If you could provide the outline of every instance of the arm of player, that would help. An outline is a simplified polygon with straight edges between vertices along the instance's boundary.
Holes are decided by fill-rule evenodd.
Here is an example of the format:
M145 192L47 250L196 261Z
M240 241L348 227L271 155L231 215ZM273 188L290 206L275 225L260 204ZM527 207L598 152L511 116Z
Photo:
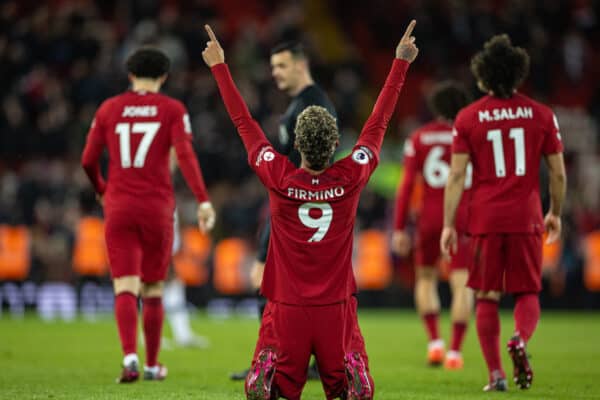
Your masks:
M404 173L402 181L398 188L395 210L394 227L395 230L404 230L405 228L411 196L413 191L417 173L416 161L414 155L414 147L411 139L408 139L405 145L404 158Z
M404 175L401 183L398 189L396 200L394 222L394 231L392 237L392 250L397 254L401 256L406 256L410 250L410 238L405 229L410 202L411 194L412 194L417 173L417 169L415 164L414 149L411 139L408 139L405 146L404 171Z
M551 243L559 239L561 232L561 222L560 217L566 191L566 177L564 161L562 152L555 154L550 154L545 156L545 160L549 170L549 182L550 204L550 208L544 220L545 226L548 233L547 243Z
M106 189L106 182L101 173L99 163L101 155L105 145L104 140L103 133L97 118L95 118L88 134L86 144L82 155L81 164L92 184L97 194L101 196L103 195Z
M440 245L442 253L447 257L451 254L455 254L457 250L457 235L455 227L455 221L457 208L463 192L465 183L467 166L470 160L469 154L465 153L454 153L451 157L451 162L449 175L444 194L444 226L440 240Z
M191 142L191 134L178 134L181 139L175 142L174 147L177 160L174 162L171 152L170 166L172 167L171 171L173 172L178 164L186 182L194 195L198 203L197 215L199 228L202 232L208 232L213 228L216 220L216 214L210 201L198 161ZM183 128L176 124L173 130L183 131Z
M227 65L225 64L224 53L214 33L208 24L204 26L210 38L202 55L205 62L211 69L211 71L217 83L221 96L232 121L236 127L240 136L249 155L250 155L262 144L268 144L266 137L256 121L252 117L247 106L233 80Z
M177 167L177 156L176 151L174 147L173 146L170 150L169 155L169 170L171 173L172 174L176 171Z
M396 105L399 94L404 82L406 73L409 66L417 56L419 50L415 44L415 37L411 36L416 21L412 20L401 39L396 49L396 57L393 62L391 69L376 102L372 112L365 124L361 132L357 145L362 145L367 147L372 150L375 154L379 154L387 126Z

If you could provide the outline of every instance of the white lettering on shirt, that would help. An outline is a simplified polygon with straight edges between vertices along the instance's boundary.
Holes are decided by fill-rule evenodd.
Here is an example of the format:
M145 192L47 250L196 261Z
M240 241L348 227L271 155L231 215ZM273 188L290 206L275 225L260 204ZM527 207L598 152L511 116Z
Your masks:
M479 122L486 122L507 120L524 119L533 119L533 109L530 107L516 107L516 109L510 108L498 108L490 110L480 110L478 113L479 118Z
M442 144L452 144L452 131L444 131L442 132L428 132L420 134L420 139L421 143L425 145Z
M157 116L158 112L157 106L146 105L144 106L125 106L122 112L122 117L153 117Z
M331 199L338 198L343 196L345 192L344 188L340 186L336 187L323 190L314 191L290 187L287 188L287 196L298 200L319 201L326 201Z

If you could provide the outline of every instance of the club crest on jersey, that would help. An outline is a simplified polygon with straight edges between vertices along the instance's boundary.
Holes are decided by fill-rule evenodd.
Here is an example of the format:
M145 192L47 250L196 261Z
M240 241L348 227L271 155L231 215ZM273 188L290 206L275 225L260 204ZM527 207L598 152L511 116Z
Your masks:
M262 161L268 162L272 161L275 157L275 155L270 146L264 146L260 151L255 162L255 166L259 166Z
M367 147L363 146L361 146L353 152L352 157L353 160L357 163L363 165L368 164L369 161L372 157L372 153Z

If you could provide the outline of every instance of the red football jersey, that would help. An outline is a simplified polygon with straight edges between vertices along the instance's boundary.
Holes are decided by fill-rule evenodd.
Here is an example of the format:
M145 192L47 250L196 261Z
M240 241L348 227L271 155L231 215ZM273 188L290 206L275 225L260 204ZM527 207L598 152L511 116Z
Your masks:
M420 174L423 178L422 182L424 186L421 209L418 220L417 229L421 232L441 232L443 225L443 211L444 191L450 168L450 162L452 142L452 127L446 123L438 121L432 121L415 131L405 143L404 154L404 174L402 182L398 189L394 229L403 230L406 224L411 195L414 185L416 176ZM462 232L466 231L467 217L467 198L470 192L465 190L458 208L456 222L457 229ZM471 166L469 165L464 189L471 188Z
M129 91L105 101L98 110L87 138L87 142L82 157L82 163L97 192L104 195L104 206L107 211L121 210L131 212L161 213L167 215L173 215L175 203L169 166L169 154L172 146L176 150L180 169L199 202L209 199L192 146L192 138L189 117L182 103L174 99L159 93ZM105 146L109 154L108 184L101 175L98 161Z
M521 94L516 94L508 99L486 96L466 107L457 116L454 127L453 153L469 153L473 168L473 181L469 213L469 231L474 234L497 233L540 233L544 230L539 189L539 169L542 156L562 152L562 144L557 120L551 109Z
M268 190L272 217L271 236L261 290L262 294L270 300L287 304L318 305L332 304L348 299L356 290L351 261L352 257L355 216L361 191L378 163L378 156L385 131L394 108L409 64L404 61L396 60L371 115L365 125L351 155L335 163L320 174L312 175L305 170L296 168L287 157L276 152L269 143L261 129L251 116L233 81L225 64L217 64L212 69L228 111L247 149L250 164Z

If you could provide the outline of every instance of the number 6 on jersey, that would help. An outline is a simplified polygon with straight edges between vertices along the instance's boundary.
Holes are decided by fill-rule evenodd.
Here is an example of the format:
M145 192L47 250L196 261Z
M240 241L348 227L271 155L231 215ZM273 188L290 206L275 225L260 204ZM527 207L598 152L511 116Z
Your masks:
M303 225L310 228L316 228L317 230L307 242L318 242L322 240L328 231L332 221L333 215L333 208L327 203L317 203L309 202L301 205L298 210L298 216ZM310 209L319 209L321 212L321 216L317 218L310 217Z

